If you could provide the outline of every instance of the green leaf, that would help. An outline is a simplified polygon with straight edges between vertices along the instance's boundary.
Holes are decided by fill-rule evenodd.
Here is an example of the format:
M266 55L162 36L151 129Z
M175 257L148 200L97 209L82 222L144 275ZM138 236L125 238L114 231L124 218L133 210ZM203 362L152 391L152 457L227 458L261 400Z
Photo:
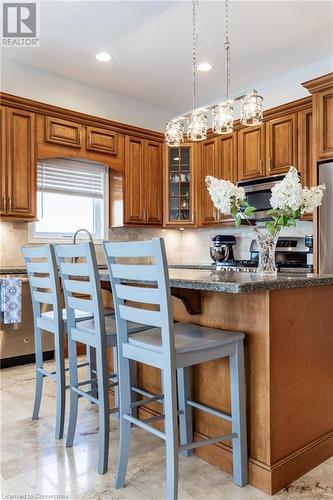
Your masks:
M274 235L276 231L276 225L272 222L266 222L265 226L269 233L272 233L270 234Z
M238 210L237 206L233 205L231 208L230 212L232 216L232 217L236 218L238 211Z
M268 215L275 215L277 214L277 210L275 209L270 209L265 213Z
M243 207L248 207L249 205L249 203L245 200L241 200L240 202L240 206Z
M281 215L278 219L277 223L282 226L286 226L288 222L288 217L285 215Z
M245 215L250 216L254 214L252 213L256 210L255 207L247 206L249 207L246 207L244 211Z
M240 227L241 223L241 216L238 212L234 218L235 221L235 225L237 228Z

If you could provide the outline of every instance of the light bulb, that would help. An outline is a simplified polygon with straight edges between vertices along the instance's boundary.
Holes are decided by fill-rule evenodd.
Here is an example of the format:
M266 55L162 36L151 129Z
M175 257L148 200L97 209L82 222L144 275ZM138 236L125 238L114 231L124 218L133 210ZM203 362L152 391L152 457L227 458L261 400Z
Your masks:
M208 122L205 110L200 110L192 112L188 118L188 122L187 139L194 141L198 141L206 139L207 137Z
M241 100L241 114L240 119L242 124L248 126L255 126L261 124L263 120L263 111L262 106L263 102L263 98L257 94L257 91L253 90L245 95Z
M212 131L217 134L224 134L229 133L233 131L233 107L230 102L225 102L213 108L213 112Z
M178 147L183 141L184 139L184 126L183 122L179 119L180 120L173 120L167 123L166 127L165 136L165 141L167 145L171 147L174 146Z

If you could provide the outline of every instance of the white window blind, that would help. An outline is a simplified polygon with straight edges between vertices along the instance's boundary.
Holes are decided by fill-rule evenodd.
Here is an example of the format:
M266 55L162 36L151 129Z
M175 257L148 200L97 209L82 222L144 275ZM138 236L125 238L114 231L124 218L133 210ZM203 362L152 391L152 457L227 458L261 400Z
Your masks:
M105 168L101 165L81 161L64 159L40 160L37 168L37 184L38 188L41 192L62 193L103 199L104 193L104 182Z

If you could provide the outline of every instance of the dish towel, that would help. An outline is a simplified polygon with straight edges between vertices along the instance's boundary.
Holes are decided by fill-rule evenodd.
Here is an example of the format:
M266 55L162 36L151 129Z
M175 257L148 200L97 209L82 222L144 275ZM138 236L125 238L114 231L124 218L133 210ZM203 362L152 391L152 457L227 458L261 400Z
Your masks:
M14 323L21 322L22 296L22 283L21 278L13 277L15 278L0 278L0 302L1 316L3 316L3 320L4 324L10 324Z

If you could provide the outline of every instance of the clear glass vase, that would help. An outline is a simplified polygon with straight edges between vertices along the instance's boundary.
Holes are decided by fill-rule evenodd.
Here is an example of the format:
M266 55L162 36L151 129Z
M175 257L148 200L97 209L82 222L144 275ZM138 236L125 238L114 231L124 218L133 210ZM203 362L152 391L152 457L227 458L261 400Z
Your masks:
M275 252L279 234L279 231L273 235L264 228L253 228L254 230L257 243L258 247L259 257L257 272L258 275L271 276L276 276L277 272L275 256Z

